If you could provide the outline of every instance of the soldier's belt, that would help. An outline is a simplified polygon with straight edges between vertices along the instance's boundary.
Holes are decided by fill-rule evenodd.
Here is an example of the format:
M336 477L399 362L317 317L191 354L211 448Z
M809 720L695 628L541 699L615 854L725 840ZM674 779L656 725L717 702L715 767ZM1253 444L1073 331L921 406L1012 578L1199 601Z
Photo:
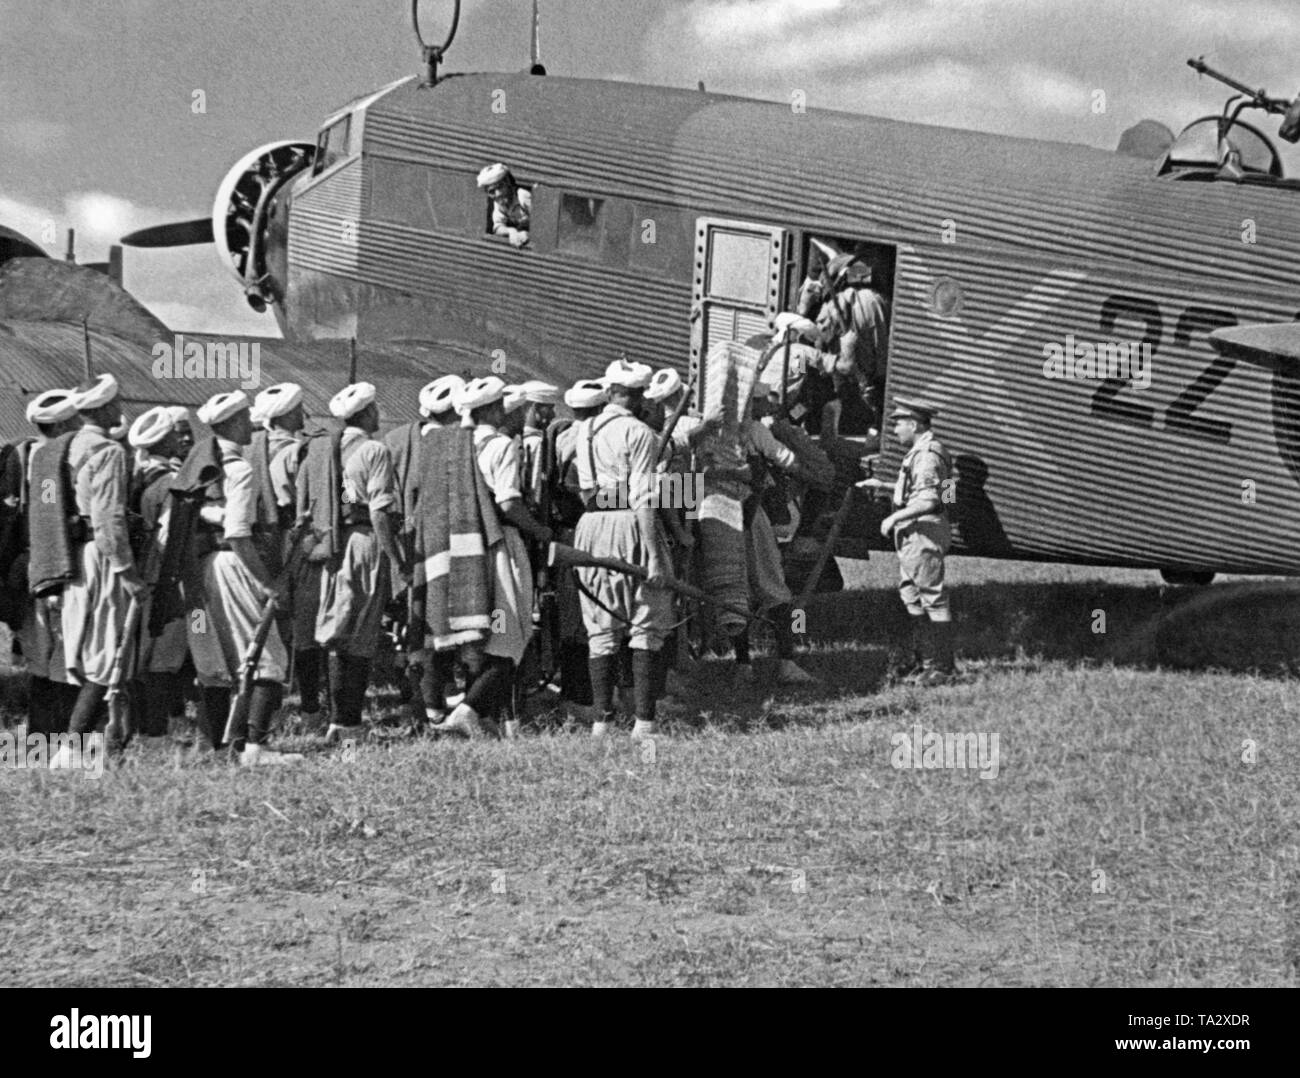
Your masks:
M372 523L368 506L349 504L343 506L342 515L342 521L345 526L368 526Z

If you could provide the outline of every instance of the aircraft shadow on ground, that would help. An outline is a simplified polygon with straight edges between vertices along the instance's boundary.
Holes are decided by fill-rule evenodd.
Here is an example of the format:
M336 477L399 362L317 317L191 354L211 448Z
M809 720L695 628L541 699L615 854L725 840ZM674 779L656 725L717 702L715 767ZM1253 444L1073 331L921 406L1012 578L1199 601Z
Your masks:
M957 622L957 646L960 659L990 661L1027 658L1194 670L1214 669L1277 676L1300 676L1300 582L1270 580L1189 588L1108 584L1103 582L962 585L952 588L952 605ZM908 621L895 592L882 589L814 597L807 611L807 637L815 652L847 642L885 652L907 645Z

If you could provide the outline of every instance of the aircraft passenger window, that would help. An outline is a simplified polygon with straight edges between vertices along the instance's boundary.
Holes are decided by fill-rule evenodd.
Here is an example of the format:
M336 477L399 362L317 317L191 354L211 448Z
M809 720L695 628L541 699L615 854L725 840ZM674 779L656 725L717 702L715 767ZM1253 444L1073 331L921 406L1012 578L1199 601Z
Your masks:
M580 195L564 194L561 199L557 245L559 250L569 253L600 257L603 231L603 214L604 200Z
M351 153L350 139L352 115L349 113L321 132L318 141L318 148L314 164L313 175L318 174Z
M694 215L675 208L651 203L636 203L631 205L631 220L627 232L630 242L628 265L632 269L673 281L688 281L692 273L695 230Z
M473 188L470 178L460 173L382 158L374 158L371 185L371 211L375 218L425 230L460 232L467 226L467 209Z

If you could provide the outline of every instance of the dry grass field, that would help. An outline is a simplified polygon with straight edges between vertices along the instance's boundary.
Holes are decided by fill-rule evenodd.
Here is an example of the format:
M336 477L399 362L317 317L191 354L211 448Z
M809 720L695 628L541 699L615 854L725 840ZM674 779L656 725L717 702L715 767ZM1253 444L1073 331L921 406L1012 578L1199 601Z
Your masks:
M101 776L0 770L0 984L79 986L292 985L504 985L1281 986L1296 983L1300 938L1300 587L1287 581L1226 581L1205 589L1164 589L1152 573L953 560L962 679L924 691L883 682L891 641L902 627L890 556L849 569L855 590L818 599L808 610L809 668L824 680L816 690L737 689L724 661L705 662L653 750L621 736L595 743L557 713L542 715L519 743L466 744L396 738L371 741L346 754L298 740L310 759L295 771L250 773L177 747L137 749ZM997 777L970 769L896 769L894 734L928 731L998 736ZM372 697L375 722L395 713L391 692Z

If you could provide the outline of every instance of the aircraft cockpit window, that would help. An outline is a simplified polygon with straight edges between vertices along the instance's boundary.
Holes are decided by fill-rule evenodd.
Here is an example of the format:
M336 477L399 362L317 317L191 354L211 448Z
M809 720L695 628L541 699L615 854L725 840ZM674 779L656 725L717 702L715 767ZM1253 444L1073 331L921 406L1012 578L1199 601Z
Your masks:
M319 174L338 161L351 154L351 133L352 115L349 113L321 131L318 140L317 151L314 163L313 174Z
M604 205L603 199L565 193L561 199L557 243L558 248L564 252L598 257L601 249L603 224L602 220Z
M1160 174L1213 171L1218 172L1234 149L1239 156L1237 164L1244 174L1265 177L1282 178L1283 168L1279 155L1269 140L1253 127L1240 121L1231 124L1224 139L1220 139L1221 116L1208 116L1189 124L1178 136L1168 151L1160 170Z

